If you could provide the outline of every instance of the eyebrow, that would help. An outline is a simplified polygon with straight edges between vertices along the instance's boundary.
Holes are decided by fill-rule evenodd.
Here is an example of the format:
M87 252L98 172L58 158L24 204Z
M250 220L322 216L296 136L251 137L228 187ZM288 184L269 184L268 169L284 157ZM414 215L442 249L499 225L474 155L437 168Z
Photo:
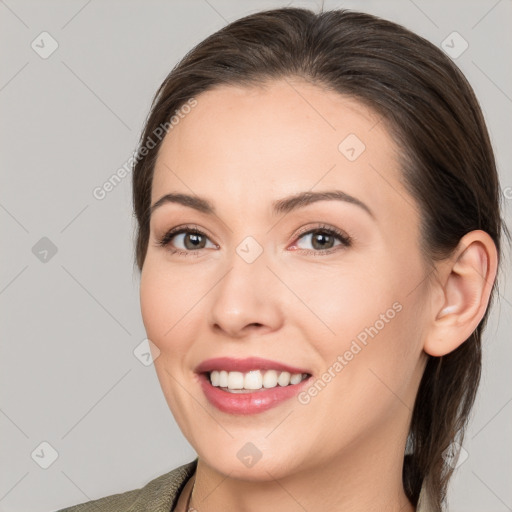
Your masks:
M341 201L355 205L367 212L370 216L374 218L374 214L368 206L358 199L340 190L331 190L322 192L303 192L281 199L277 200L272 203L272 210L274 214L286 214L316 202L328 200L331 201L335 200ZM205 199L197 196L179 193L170 193L163 196L152 205L150 209L150 217L156 209L167 203L176 203L196 210L202 213L210 215L216 215L216 210L212 203Z

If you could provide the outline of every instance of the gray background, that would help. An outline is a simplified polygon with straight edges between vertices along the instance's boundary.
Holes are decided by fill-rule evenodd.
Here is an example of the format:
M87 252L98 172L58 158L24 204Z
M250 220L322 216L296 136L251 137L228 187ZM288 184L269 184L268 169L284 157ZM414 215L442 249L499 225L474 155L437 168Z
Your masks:
M178 429L164 399L153 367L142 364L132 351L146 338L139 310L138 277L132 261L133 229L130 175L101 201L93 198L92 189L103 184L133 153L153 94L175 63L194 45L230 21L258 10L289 4L319 9L318 2L302 2L211 0L181 1L0 1L0 47L1 165L3 184L0 193L2 252L0 275L1 334L0 403L1 454L0 471L0 511L48 511L142 486L151 479L195 458L195 454ZM512 201L511 147L512 117L512 39L511 35L512 5L511 0L451 1L404 0L400 1L325 1L324 10L341 6L370 12L398 22L439 45L455 30L469 43L469 48L455 60L473 85L487 119L498 162L509 221ZM459 467L448 492L451 512L512 511L512 388L510 379L512 298L505 273L501 285L501 300L494 309L486 334L483 380L464 447L469 456ZM60 46L45 60L30 45L44 31L48 31ZM51 449L41 443L48 442L59 455L46 470L39 465L51 462ZM48 243L48 238L58 251L53 256ZM48 39L39 46L51 47Z

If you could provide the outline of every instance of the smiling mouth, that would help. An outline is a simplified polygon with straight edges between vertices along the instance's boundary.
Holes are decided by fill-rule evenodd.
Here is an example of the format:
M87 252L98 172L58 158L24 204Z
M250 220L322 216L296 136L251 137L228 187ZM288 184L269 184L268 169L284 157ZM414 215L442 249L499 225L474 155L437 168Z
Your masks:
M308 373L293 373L271 369L267 370L254 369L247 372L230 371L222 370L215 370L203 373L206 377L211 385L229 393L244 393L259 392L274 388L295 386L312 376Z

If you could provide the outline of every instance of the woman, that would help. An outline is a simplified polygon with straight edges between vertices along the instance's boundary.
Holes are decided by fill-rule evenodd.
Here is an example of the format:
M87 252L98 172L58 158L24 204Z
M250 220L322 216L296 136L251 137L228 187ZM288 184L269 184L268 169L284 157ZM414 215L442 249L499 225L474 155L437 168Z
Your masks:
M495 284L500 250L500 191L492 148L479 104L463 74L436 46L398 25L367 14L342 10L318 13L303 9L285 8L257 13L233 22L197 45L171 72L157 92L143 132L133 172L133 199L137 221L136 260L141 273L141 310L161 387L178 425L199 456L195 460L148 483L145 487L63 510L198 511L243 510L404 511L443 511L447 487L477 389L481 365L481 338Z

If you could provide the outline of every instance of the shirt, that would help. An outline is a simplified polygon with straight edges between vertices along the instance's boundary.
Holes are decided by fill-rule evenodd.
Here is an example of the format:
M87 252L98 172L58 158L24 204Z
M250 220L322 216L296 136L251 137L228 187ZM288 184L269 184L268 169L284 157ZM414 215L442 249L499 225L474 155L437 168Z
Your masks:
M180 494L188 480L194 473L196 469L198 458L154 479L141 488L93 500L56 511L57 512L172 512L176 507ZM423 503L424 499L424 492L422 487L416 512L429 512Z

